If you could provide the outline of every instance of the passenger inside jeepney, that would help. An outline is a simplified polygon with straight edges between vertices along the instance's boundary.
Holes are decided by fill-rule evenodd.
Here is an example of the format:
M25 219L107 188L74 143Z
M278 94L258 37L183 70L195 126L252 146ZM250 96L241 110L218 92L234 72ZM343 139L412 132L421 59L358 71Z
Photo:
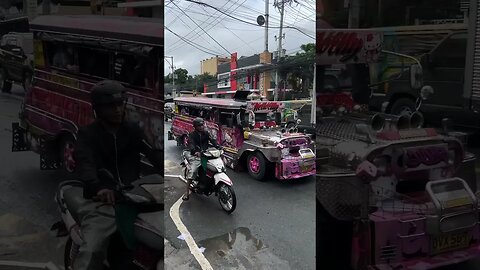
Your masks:
M62 46L58 48L57 49L54 54L52 60L52 66L63 69L71 70L72 71L76 70L76 68L74 64L74 57L73 48L69 47Z

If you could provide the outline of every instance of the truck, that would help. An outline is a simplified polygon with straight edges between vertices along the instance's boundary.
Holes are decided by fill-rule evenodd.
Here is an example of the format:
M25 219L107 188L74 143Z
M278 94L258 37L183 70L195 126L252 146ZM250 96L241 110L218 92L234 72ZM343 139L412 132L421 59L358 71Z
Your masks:
M420 111L428 124L435 126L443 125L446 118L450 119L449 123L459 130L477 133L480 122L480 67L478 62L480 54L480 36L478 19L480 9L478 1L470 1L470 22L401 27L394 27L379 29L384 33L385 49L408 54L419 59L423 69L423 83L432 86L435 90L431 97L422 104ZM413 111L415 106L415 93L419 91L409 84L409 61L396 61L391 59L384 59L370 71L372 95L370 106L373 110L398 115Z

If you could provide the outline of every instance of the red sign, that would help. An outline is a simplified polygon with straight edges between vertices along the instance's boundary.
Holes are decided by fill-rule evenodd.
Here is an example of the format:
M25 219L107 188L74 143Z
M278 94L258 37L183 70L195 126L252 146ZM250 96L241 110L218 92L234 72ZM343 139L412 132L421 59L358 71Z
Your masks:
M383 42L383 36L380 32L376 32L364 30L329 30L321 29L323 30L317 31L316 42L317 64L322 65L338 64L357 63L363 63L376 62L381 51Z
M236 91L237 90L236 71L231 71L230 74L230 86L232 91ZM237 69L238 68L237 61L237 53L232 53L231 56L231 61L230 66L231 70Z

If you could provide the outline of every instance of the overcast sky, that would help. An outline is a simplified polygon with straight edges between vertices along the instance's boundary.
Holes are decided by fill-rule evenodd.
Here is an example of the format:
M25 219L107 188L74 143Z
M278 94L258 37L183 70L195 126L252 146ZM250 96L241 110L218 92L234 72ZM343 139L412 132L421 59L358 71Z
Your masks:
M229 56L228 52L237 52L239 58L263 52L265 45L265 28L238 21L210 8L182 0L165 0L165 27L187 40L203 47L208 53L195 48L165 29L165 55L174 57L174 67L188 69L190 75L200 74L200 61L212 57L214 53L223 56ZM282 47L287 50L288 55L300 50L300 45L307 43L314 43L315 31L315 0L298 0L299 4L286 5L285 11L284 26L293 26L302 30L306 35L294 29L284 29L285 36ZM259 0L196 0L214 6L236 18L256 24L257 15L265 15L265 1ZM274 38L279 35L280 11L274 7L274 0L269 0L269 27L278 27L269 29L269 51L272 52L277 49L278 43ZM169 63L170 59L165 60L165 74L170 73L171 68ZM203 28L208 34L203 31L197 24ZM211 38L212 36L220 45Z

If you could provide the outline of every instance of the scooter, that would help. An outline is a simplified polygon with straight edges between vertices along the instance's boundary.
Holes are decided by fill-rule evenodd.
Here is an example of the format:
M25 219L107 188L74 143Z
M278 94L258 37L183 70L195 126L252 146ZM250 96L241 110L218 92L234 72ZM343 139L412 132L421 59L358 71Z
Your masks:
M233 183L226 173L226 168L221 157L224 151L214 148L209 148L201 152L201 157L202 165L198 171L198 175L195 180L192 181L189 188L192 193L194 193L209 196L213 193L217 196L222 209L230 215L236 208L236 196L233 187ZM187 171L191 169L191 165L188 160L188 151L184 151L182 154L183 162L180 164L182 165L185 179L187 176Z
M134 223L134 236L137 243L133 251L129 251L119 232L111 236L108 247L107 258L104 264L104 269L130 269L155 270L162 263L164 252L164 232L163 215L164 211L163 194L163 177L158 175L150 175L141 178L130 185L116 187L116 204L124 203L133 205L140 211ZM83 240L78 212L84 201L83 194L83 183L75 180L62 182L59 186L55 199L59 207L62 219L52 226L51 230L57 230L57 237L68 236L64 254L64 264L66 270L73 270L72 266ZM113 175L103 168L98 174L107 178L114 179Z

